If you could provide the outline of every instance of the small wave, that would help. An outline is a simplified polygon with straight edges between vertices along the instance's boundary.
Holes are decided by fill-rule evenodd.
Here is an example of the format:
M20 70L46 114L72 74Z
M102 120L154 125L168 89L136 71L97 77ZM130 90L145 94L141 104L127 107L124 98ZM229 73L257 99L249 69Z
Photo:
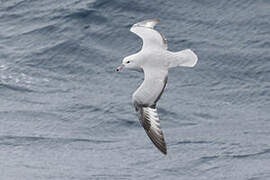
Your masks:
M197 113L193 113L194 115L200 118L210 120L217 119L217 117L215 117L208 113L204 113L201 112Z
M219 156L215 155L213 156L204 156L200 158L203 162L209 161L212 160L219 158Z
M65 18L71 19L75 19L85 21L85 22L93 24L93 23L98 24L104 23L108 20L107 19L102 13L95 9L80 9L75 12L73 12L65 16Z
M89 7L96 9L108 10L116 12L136 12L137 14L140 12L146 13L148 12L152 12L156 11L155 7L150 5L153 4L150 2L146 3L148 2L141 3L138 1L133 1L131 4L129 1L121 0L122 1L116 0L98 0L94 2L89 4Z
M201 140L203 141L197 141L185 140L183 141L179 141L175 143L171 144L172 145L188 144L209 144L213 142L209 141L205 141Z
M110 124L114 124L115 127L115 125L119 128L123 127L125 128L129 127L127 128L136 128L140 127L139 120L136 119L132 120L122 119L117 119L116 121L110 122Z
M26 61L24 63L25 65L36 68L42 68L42 69L54 71L58 73L72 74L89 72L91 67L92 67L91 64L85 64L87 63L83 61L90 58L89 57L90 52L86 49L88 48L83 47L76 42L77 41L67 40L68 41L60 42L58 43L46 48L41 50L40 52L34 53L34 56L39 57L34 59L30 58ZM80 60L76 60L78 59L78 54L80 54Z
M20 92L26 92L30 93L31 92L35 92L34 90L24 87L16 85L4 84L0 82L0 89L3 88L3 89L15 91Z
M34 28L29 30L26 32L21 33L21 35L25 36L26 35L34 36L35 34L40 35L42 35L40 34L48 36L52 33L56 32L56 31L60 29L56 26L52 24L47 24L49 25L46 25L38 27L34 27Z
M59 111L74 112L79 112L83 111L87 110L85 111L94 113L99 112L104 110L100 108L92 105L91 105L75 104L73 105L68 107L64 107L64 109L63 110L59 109Z
M67 144L77 142L86 142L98 144L101 143L112 143L116 141L106 140L95 140L91 139L75 138L63 138L55 137L57 138L51 137L46 137L28 136L0 136L0 145L10 145L15 146L27 144L34 142L53 142Z
M254 153L243 154L233 155L230 157L234 158L239 159L245 158L256 157L262 155L269 154L270 153L270 149L266 149L260 152Z
M7 4L6 10L8 11L12 11L16 9L16 8L20 8L29 2L30 1L23 0L15 3L12 3L8 5Z

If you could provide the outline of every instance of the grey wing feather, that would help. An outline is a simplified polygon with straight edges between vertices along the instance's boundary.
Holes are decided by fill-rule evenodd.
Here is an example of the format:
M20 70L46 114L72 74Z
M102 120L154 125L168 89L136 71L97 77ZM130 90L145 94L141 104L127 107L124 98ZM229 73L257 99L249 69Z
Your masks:
M153 29L156 24L160 22L160 19L158 18L154 19L150 19L139 22L133 25L134 28L136 26L139 27L137 26L141 27L152 28Z
M140 105L135 103L134 105L136 110L137 111L140 122L148 136L150 138L153 143L162 153L167 154L166 142L165 144L165 142L163 133L160 127L160 123L156 108L146 107L140 106Z
M143 47L152 48L161 47L165 49L167 49L168 48L167 41L163 35L159 32L155 30L154 31L154 26L161 20L157 19L149 19L151 20L146 20L135 24L131 27L130 31L142 38L143 42Z

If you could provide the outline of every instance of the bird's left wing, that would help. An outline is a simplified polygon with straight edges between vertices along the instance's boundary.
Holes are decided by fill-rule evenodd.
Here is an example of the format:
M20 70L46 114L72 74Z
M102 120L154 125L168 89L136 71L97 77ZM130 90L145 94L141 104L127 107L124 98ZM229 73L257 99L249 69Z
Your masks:
M167 49L167 41L162 34L155 30L154 31L154 26L161 20L157 19L149 19L151 20L146 20L135 24L131 27L130 31L134 33L140 37L143 41L143 47L141 48L160 48Z
M160 121L158 116L157 109L152 107L145 107L138 105L134 104L141 124L145 130L146 133L151 140L154 144L162 153L167 154L167 150L165 141L163 133L160 126Z

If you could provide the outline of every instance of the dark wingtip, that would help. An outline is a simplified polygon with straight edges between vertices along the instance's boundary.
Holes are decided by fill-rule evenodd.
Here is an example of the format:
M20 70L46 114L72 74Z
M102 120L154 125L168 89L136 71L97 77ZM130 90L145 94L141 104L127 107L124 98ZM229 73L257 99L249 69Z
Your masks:
M167 149L163 149L165 150L159 150L165 155L167 155Z
M167 149L166 144L164 140L163 138L163 141L164 144L161 145L161 143L160 145L158 141L154 141L156 140L152 137L150 137L150 138L159 151L163 153L165 155L167 155Z
M165 155L167 155L167 148L164 140L164 146L163 147L159 146L157 146L160 151Z

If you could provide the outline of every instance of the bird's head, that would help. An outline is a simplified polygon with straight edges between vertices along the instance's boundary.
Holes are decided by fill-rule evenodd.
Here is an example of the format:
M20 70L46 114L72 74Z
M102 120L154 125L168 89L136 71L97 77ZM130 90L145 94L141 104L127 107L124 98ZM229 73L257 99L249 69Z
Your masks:
M117 71L119 71L124 68L133 70L138 71L142 71L141 64L140 66L140 61L139 61L140 59L136 56L135 58L135 55L130 55L132 56L128 56L123 59L122 63L117 69Z

